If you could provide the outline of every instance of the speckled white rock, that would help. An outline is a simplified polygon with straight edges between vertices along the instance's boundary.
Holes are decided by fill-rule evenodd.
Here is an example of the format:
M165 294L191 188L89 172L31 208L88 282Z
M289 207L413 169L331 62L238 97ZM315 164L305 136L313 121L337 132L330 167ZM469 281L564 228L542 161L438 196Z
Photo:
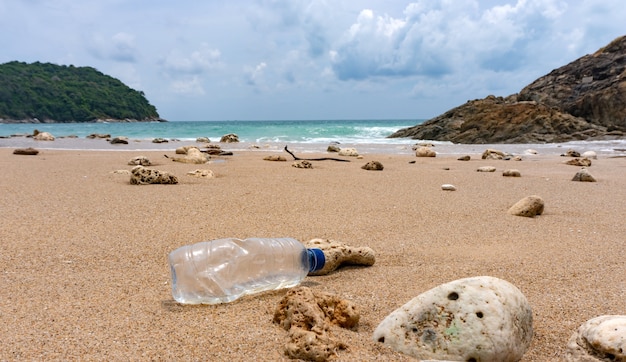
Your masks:
M575 362L625 361L626 361L626 315L603 315L589 320L580 326L576 332L572 335L568 343L566 353L566 361Z
M339 152L338 152L340 156L344 156L355 157L359 156L359 155L358 151L354 148L340 148Z
M456 187L454 185L450 184L444 184L441 186L442 190L447 191L456 191Z
M386 345L397 351L422 359L470 361L519 361L530 344L533 335L532 322L532 310L527 300L520 290L507 281L488 276L482 276L457 280L437 287L421 294L387 316L378 326L374 332L373 339Z

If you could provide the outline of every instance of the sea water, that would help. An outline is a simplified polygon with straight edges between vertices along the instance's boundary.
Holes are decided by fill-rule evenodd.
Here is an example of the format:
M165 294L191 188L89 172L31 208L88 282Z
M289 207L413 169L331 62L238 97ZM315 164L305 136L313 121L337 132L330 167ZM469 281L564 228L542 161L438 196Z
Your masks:
M371 120L275 120L241 121L234 120L218 121L175 121L167 122L103 123L11 124L0 124L0 148L33 147L40 149L132 150L172 150L183 145L193 144L198 137L206 137L217 143L224 134L236 133L241 142L237 144L223 144L222 148L232 151L247 150L270 151L281 151L286 145L291 150L298 152L325 152L328 145L336 142L342 147L355 147L359 153L412 154L412 146L421 141L407 138L386 138L391 134L400 129L423 123L424 119L404 119L398 120L375 119ZM460 145L449 142L423 140L434 145L434 150L439 154L480 154L487 148L495 148L512 154L523 154L530 149L535 150L540 154L557 154L564 153L570 148L583 152L591 149L601 155L623 155L626 151L626 139L601 141L577 141L555 144ZM124 136L130 139L129 145L112 145L102 139L86 139L90 134L108 134L112 137ZM31 135L35 129L44 132L49 132L57 138L54 142L35 141L24 136ZM152 143L155 138L167 139L169 143Z

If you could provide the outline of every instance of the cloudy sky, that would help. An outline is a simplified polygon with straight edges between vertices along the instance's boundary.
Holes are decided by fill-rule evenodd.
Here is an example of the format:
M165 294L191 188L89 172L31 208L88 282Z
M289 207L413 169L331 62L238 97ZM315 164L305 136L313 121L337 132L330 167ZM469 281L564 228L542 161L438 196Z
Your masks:
M0 0L0 61L47 62L63 65L90 66L119 79L134 89L142 90L163 118L170 120L345 119L427 119L438 115L470 99L482 98L490 94L505 96L516 92L537 78L586 54L592 53L618 36L626 35L626 8L622 0L416 0L301 1L297 0L205 0Z

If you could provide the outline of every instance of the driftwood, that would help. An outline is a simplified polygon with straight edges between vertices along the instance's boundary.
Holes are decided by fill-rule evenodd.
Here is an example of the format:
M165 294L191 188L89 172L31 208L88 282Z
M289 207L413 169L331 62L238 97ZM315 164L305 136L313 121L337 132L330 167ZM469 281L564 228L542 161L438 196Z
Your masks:
M350 162L350 160L335 158L323 157L325 158L300 158L296 156L290 151L288 149L285 145L284 150L288 153L297 161L303 160L310 161L317 161L330 160L342 162Z

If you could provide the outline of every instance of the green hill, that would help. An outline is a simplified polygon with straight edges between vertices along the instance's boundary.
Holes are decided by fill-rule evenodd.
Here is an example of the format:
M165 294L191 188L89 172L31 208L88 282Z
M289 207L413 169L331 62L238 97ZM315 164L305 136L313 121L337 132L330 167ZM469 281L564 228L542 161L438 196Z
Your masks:
M161 121L155 107L149 103L142 92L130 88L117 79L106 75L91 67L78 67L36 62L31 64L15 61L0 64L0 122L28 122L37 123L92 122L102 119L144 121Z

